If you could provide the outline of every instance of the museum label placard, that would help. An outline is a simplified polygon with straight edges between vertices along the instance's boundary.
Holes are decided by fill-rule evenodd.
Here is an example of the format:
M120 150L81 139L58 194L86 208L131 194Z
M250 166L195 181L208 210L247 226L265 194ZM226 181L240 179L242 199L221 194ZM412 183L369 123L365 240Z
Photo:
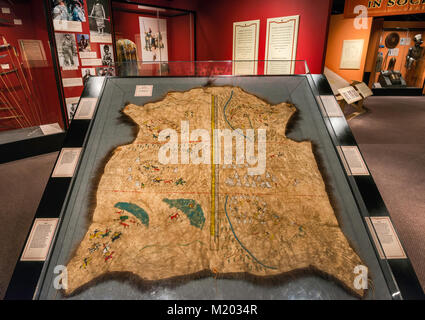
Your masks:
M233 23L233 69L233 75L256 75L257 73L258 48L259 40L259 34L260 20L250 20L252 21L236 22Z
M78 108L75 114L74 119L83 120L91 119L93 116L98 99L96 98L82 98L79 103Z
M22 255L20 261L45 261L47 257L49 250L59 219L57 218L36 218L33 225Z
M55 178L64 177L73 177L81 152L82 148L62 148L58 159L51 177Z
M406 259L407 257L400 241L397 235L390 218L388 217L380 217L370 217L366 218L367 224L371 233L381 259Z
M292 16L267 19L265 58L266 62L265 70L265 74L293 74L295 70L295 65L297 46L299 19L299 15L295 16Z

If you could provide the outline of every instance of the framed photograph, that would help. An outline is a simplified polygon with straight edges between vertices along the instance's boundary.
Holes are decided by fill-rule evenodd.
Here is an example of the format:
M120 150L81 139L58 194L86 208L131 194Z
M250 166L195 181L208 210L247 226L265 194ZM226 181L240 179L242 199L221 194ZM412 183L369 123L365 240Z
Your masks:
M55 37L56 41L58 54L59 58L59 63L63 70L74 70L78 69L79 63L78 57L77 46L75 36L75 34L71 33L55 33Z
M69 122L72 120L77 108L80 97L71 97L65 99L67 110Z
M90 42L90 38L89 34L78 34L76 35L77 37L78 51L81 52L89 52L91 51Z
M113 67L97 67L96 70L96 75L99 76L115 76L115 68Z
M101 55L102 65L107 66L113 66L114 64L114 60L112 46L107 44L101 44L100 47Z
M94 76L96 75L96 71L95 68L81 68L82 77L84 86L90 76Z
M364 43L364 39L358 39L356 40L344 40L342 50L340 65L340 69L348 69L359 70L361 65L362 56Z
M85 0L52 0L52 16L53 20L75 21L80 22L86 22L86 17L84 3Z
M84 0L51 0L52 4L52 13L53 25L55 30L59 31L82 32L82 22L86 22L86 14L85 9Z
M108 0L87 0L88 14L90 34L91 42L96 43L102 42L107 43L112 43L111 29L110 12L109 7Z
M142 55L142 61L168 61L168 55L167 32L167 24L165 19L161 19L145 17L139 17L140 30L140 34L143 35L140 40L141 41Z

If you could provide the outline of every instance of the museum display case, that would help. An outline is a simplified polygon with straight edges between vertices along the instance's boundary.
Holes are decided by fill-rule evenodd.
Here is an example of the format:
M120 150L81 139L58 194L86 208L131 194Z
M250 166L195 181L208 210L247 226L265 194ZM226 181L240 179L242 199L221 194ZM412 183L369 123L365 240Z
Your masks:
M422 88L425 75L425 56L423 46L423 41L425 34L425 29L415 28L412 29L399 27L397 28L383 28L379 38L378 51L376 59L374 88L384 87L389 89L406 87L415 88Z
M62 149L45 190L25 245L6 294L6 299L366 299L411 299L423 297L423 292L382 200L343 115L324 76L310 74L305 61L272 61L278 65L292 64L294 73L269 75L264 73L266 61L251 61L259 66L257 75L232 75L236 61L201 62L142 63L137 76L115 77L89 77ZM177 164L171 172L156 158L145 159L162 138L171 139L172 132L164 135L158 129L168 126L179 131L180 119L207 123L206 133L215 128L244 129L248 151L249 129L268 128L266 149L276 151L266 156L267 172L259 173L258 181L237 183L244 165L211 162L207 165ZM236 209L246 204L248 212L241 217ZM265 141L254 137L257 152ZM296 148L307 147L294 153L285 148ZM224 255L232 247L237 254ZM265 214L267 205L275 214ZM172 198L156 202L158 196ZM280 112L284 112L275 121L269 122ZM169 177L159 176L160 172L168 172ZM253 223L239 222L245 218ZM194 125L191 130L204 128ZM259 228L255 233L249 226Z
M46 9L42 0L35 0L27 1L20 0L16 1L0 1L0 24L0 109L0 146L20 140L37 138L54 133L62 132L66 127L61 88L58 84L58 76L55 66L55 56L51 49L49 40L52 34L48 24Z
M148 75L155 75L153 71L164 72L168 66L162 64L162 68L149 70L147 66L142 64L148 62L163 62L164 64L169 61L191 61L195 60L195 12L181 9L174 9L137 4L136 2L120 1L112 1L112 12L114 23L114 37L116 56L117 57L116 64L117 75L124 76L138 75L148 72Z

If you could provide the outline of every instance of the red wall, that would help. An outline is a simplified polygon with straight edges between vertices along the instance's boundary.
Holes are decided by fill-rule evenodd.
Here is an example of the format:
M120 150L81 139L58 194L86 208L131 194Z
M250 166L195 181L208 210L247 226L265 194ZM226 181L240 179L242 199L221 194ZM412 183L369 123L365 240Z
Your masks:
M192 56L190 50L190 18L188 14L183 16L169 17L159 17L167 20L168 61L189 61ZM136 44L138 51L138 59L142 61L141 54L141 49L140 38L135 38L140 34L139 17L143 16L153 18L155 17L134 11L131 12L123 11L114 6L113 11L114 30L116 40L121 39L128 39L132 41ZM134 6L120 4L120 8L134 9Z
M232 60L232 46L233 22L260 19L259 53L258 57L261 61L265 56L266 28L267 18L296 15L300 15L297 55L297 60L306 60L312 73L321 73L324 61L324 55L328 22L330 12L331 0L268 0L264 1L256 0L231 1L226 0L217 0L213 1L199 1L197 25L197 60Z
M53 123L57 122L63 127L62 117L57 89L56 80L54 74L51 53L49 45L46 21L42 0L22 0L17 0L12 7L7 1L0 1L0 7L11 7L11 14L0 14L0 18L10 21L12 25L0 24L0 35L5 37L8 43L15 47L19 55L21 54L18 41L20 39L34 39L41 40L43 45L47 60L45 66L32 68L30 74L28 70L24 69L27 81L32 91L31 101L37 101L38 104L28 103L22 86L26 87L22 73L19 73L21 84L15 74L11 75L3 76L3 79L10 82L16 89L15 96L20 103L23 113L27 114L31 126L39 125L39 118L41 118L41 124ZM16 120L0 121L0 130L2 130L20 127ZM8 56L1 59L1 64L9 64L12 69L12 64ZM18 19L22 20L22 25L13 25L13 19ZM10 112L2 112L0 117L10 116ZM2 55L7 53L7 50L0 50ZM35 107L40 110L37 116ZM14 57L13 61L17 66L17 61ZM12 105L15 106L11 97L7 98L12 101ZM21 55L19 60L22 61ZM18 113L21 113L18 108Z
M140 0L139 3L196 11L197 16L196 23L196 40L197 60L232 60L233 22L260 19L259 60L265 59L266 26L267 18L295 15L300 15L300 21L297 54L297 60L306 60L312 73L321 73L323 69L328 25L332 0L213 0Z

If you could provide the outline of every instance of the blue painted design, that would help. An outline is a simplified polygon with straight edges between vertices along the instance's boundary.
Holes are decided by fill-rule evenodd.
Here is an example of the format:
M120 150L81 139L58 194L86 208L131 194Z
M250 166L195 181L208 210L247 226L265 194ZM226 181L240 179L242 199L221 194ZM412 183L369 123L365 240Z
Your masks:
M131 203L123 202L117 202L114 207L124 210L132 214L142 222L142 224L146 225L148 228L149 224L149 216L147 212L146 211L135 204Z
M227 212L227 207L228 195L226 195L224 209L225 209L225 213L230 226L232 232L235 238L241 246L252 258L255 261L261 265L266 268L273 269L277 269L277 267L269 266L268 266L264 264L255 257L242 243L238 238L234 230Z
M224 118L227 123L232 129L232 130L236 130L231 124L228 120L226 114L226 109L228 106L233 96L233 91L232 89L231 94L224 107L223 108L223 114ZM251 139L246 136L243 134L242 134L245 138L251 140ZM250 123L252 129L252 125L250 121ZM249 121L251 120L248 117Z
M183 212L190 220L190 224L198 228L202 229L204 225L205 221L204 214L201 207L195 200L191 199L168 199L166 198L162 200L170 206L170 208L174 207Z

